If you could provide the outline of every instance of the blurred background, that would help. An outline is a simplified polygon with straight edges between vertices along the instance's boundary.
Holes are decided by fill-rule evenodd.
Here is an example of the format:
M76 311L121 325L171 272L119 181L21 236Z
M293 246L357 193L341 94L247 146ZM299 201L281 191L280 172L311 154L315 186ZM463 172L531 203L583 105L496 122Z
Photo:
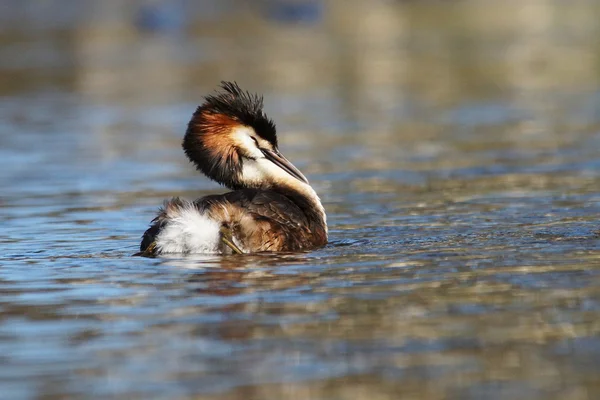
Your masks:
M117 398L380 399L597 399L600 395L600 245L597 220L600 213L600 3L590 0L212 0L66 0L20 1L0 0L0 392L9 399ZM194 171L179 146L192 111L223 80L237 81L244 89L264 94L266 113L277 122L282 152L307 175L327 209L331 244L310 253L245 257L179 256L150 259L131 257L162 200L176 195L191 198L224 191Z

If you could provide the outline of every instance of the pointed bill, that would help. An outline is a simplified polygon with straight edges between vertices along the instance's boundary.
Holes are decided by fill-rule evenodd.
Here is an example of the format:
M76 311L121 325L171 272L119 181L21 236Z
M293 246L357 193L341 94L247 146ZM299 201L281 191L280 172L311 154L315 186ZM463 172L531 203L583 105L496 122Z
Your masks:
M265 149L261 149L266 158L282 169L295 178L299 180L304 183L308 184L308 180L298 169L277 150L273 151Z

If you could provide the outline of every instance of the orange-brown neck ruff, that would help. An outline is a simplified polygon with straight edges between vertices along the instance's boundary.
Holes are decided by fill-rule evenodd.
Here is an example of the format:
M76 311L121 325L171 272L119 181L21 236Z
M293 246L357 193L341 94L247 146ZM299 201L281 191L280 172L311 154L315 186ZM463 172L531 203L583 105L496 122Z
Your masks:
M213 113L200 107L196 112L190 122L183 143L183 148L188 158L195 164L196 168L215 181L233 189L242 188L240 177L243 165L241 158L229 133L241 124L231 117L223 114Z

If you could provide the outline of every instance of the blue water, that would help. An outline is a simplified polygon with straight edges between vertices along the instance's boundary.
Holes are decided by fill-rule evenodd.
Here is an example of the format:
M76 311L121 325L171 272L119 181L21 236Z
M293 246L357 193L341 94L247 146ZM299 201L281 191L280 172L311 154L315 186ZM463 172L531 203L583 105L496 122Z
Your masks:
M584 16L598 11L589 3L562 18L562 30L538 21L542 34L530 33L528 24L503 17L504 8L489 10L504 25L487 28L474 22L462 27L438 19L452 11L470 22L491 17L474 2L468 7L375 2L373 22L357 39L341 21L334 22L319 2L306 6L311 18L273 18L279 13L248 9L243 13L176 14L154 20L151 31L137 25L135 6L123 14L90 1L51 23L30 10L28 27L7 26L0 37L0 66L6 79L0 86L0 389L6 399L115 398L279 398L594 399L600 394L600 267L600 207L599 130L600 86L593 58L594 43L575 40L598 28ZM327 211L331 243L324 248L297 254L222 257L207 255L134 258L142 235L165 197L193 198L224 191L192 169L179 145L188 120L203 95L211 92L220 79L234 79L247 88L264 93L267 114L277 121L282 152L305 173L321 197ZM510 54L532 54L542 47L543 69ZM349 21L367 11L355 4L347 10ZM411 21L411 28L396 30L390 20ZM542 9L561 14L560 2L551 2Z

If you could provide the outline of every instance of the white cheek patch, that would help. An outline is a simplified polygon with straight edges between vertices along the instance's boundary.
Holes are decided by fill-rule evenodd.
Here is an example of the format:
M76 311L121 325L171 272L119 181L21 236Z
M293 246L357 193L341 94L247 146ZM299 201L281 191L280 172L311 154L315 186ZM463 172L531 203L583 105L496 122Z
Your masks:
M255 132L251 127L243 126L238 126L232 131L232 135L234 142L236 146L245 151L249 157L258 158L263 157L262 152L257 147L252 138L252 136L257 136Z
M274 149L271 143L270 142L259 137L257 137L257 140L260 148L269 150L273 151Z

